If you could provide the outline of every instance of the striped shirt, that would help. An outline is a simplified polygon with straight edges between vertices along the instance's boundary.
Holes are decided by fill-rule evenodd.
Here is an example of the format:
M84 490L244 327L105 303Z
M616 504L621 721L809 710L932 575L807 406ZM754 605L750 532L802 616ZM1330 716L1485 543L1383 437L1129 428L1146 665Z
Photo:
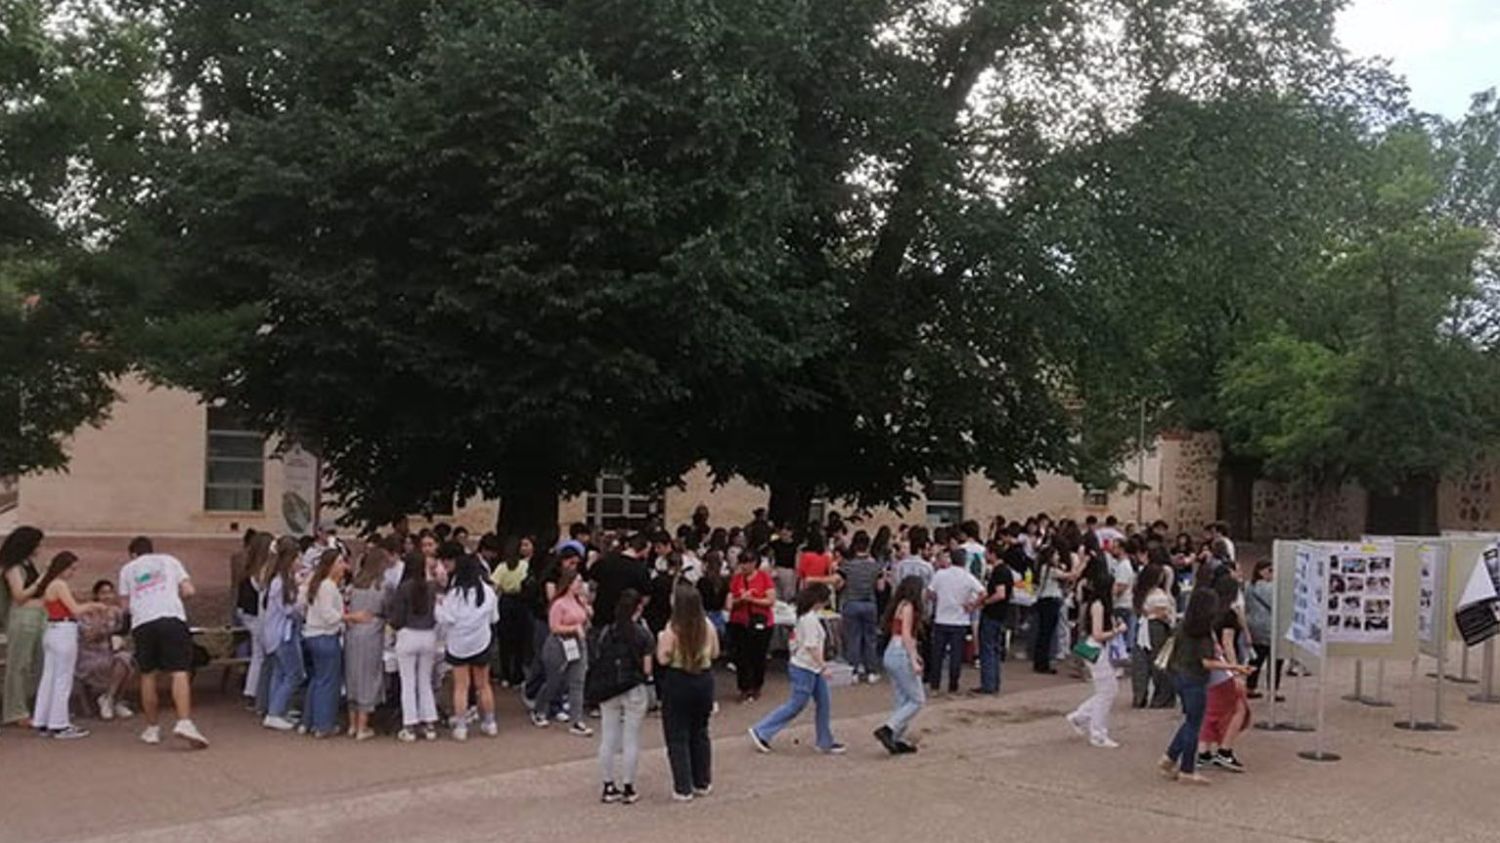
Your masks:
M875 598L874 587L876 581L883 571L883 566L868 555L845 560L839 567L839 573L843 575L845 583L841 596L845 603L853 601L873 602Z

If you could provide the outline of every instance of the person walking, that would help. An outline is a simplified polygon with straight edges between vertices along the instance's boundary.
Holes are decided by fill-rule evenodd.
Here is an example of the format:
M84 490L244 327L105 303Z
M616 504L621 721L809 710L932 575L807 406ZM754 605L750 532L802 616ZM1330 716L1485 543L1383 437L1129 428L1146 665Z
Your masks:
M6 592L3 596L7 641L1 722L5 725L18 724L26 728L32 727L30 703L37 689L43 654L43 639L47 621L37 589L41 576L35 566L35 554L43 539L43 531L32 526L20 526L12 530L0 546L0 565Z
M788 669L791 688L789 699L748 730L749 737L756 750L769 754L773 739L796 718L811 700L815 706L816 749L823 754L844 754L845 746L834 739L831 726L831 694L825 675L826 669L825 656L826 632L819 614L829 603L832 594L825 584L815 583L804 588L797 596L796 609L797 617ZM857 547L861 533L853 539Z
M311 662L305 704L307 717L304 722L308 733L319 740L336 734L340 689L344 676L341 637L346 619L341 589L348 567L347 558L341 548L323 550L313 573L300 593L305 620L303 632L304 646Z
M1118 691L1118 683L1110 656L1110 641L1126 632L1125 622L1113 616L1114 581L1106 564L1096 564L1091 567L1089 579L1084 583L1080 608L1080 636L1094 645L1094 658L1089 666L1092 688L1092 694L1065 718L1078 735L1087 735L1091 746L1108 749L1118 748L1119 744L1109 736L1109 723L1112 706Z
M627 588L621 593L613 614L613 623L600 632L594 671L603 670L610 681L607 698L598 701L601 739L598 757L602 786L601 802L631 804L639 799L635 784L640 748L640 730L648 710L650 699L648 688L653 676L654 638L641 621L642 595L633 588Z
M483 563L475 556L465 556L458 561L449 588L436 605L436 618L446 631L446 662L452 668L453 694L452 737L459 743L468 739L468 707L471 687L475 690L480 718L480 732L489 738L498 735L494 694L489 679L494 644L493 626L498 618L498 601L492 587L487 583Z
M36 585L48 621L43 640L44 660L32 721L38 734L63 740L87 737L89 732L77 727L71 722L70 707L79 642L78 617L82 614L106 610L102 604L94 602L77 603L68 583L76 571L78 556L64 550L53 558L47 571Z
M391 598L385 614L391 627L396 630L395 653L397 658L401 693L402 727L397 734L398 741L409 743L415 741L419 727L425 740L436 741L438 716L433 682L437 647L435 609L436 589L427 577L427 560L419 554L411 554L405 558L402 582Z
M700 594L694 588L683 583L674 593L672 614L657 643L658 688L661 695L663 732L673 779L673 799L683 803L712 793L711 748L708 727L714 700L712 664L718 653L717 635L703 612Z
M736 572L731 579L727 603L730 613L729 625L735 645L735 662L737 684L741 703L757 700L764 685L767 655L773 627L773 607L776 597L776 586L770 575L758 567L758 553L745 553L740 557Z
M350 736L359 741L371 740L375 735L369 724L370 717L384 697L384 682L385 610L389 593L386 583L386 572L393 560L381 546L373 546L365 553L349 594L348 619L344 636L345 687L349 711Z
M911 575L898 582L883 624L891 636L884 652L883 663L892 686L894 702L892 712L885 723L873 732L876 738L888 752L894 755L915 752L917 747L905 740L906 729L925 704L925 693L922 680L923 666L918 643L924 618L925 586L921 576Z
M879 680L879 664L877 660L878 630L876 587L884 571L884 565L871 556L871 539L864 530L855 532L850 547L850 557L844 561L839 569L841 585L840 594L846 660L853 668L856 683L862 679L872 684Z
M1184 616L1174 637L1170 663L1177 694L1183 710L1183 718L1158 766L1167 779L1206 786L1210 781L1196 770L1197 749L1207 702L1206 688L1211 670L1237 670L1217 657L1212 625L1218 612L1218 598L1209 589L1194 589L1190 594Z
M1275 588L1273 563L1267 559L1255 563L1251 582L1245 591L1246 621L1254 654L1250 664L1252 670L1247 681L1249 699L1260 699L1263 695L1259 692L1260 681L1271 655L1272 609ZM1284 659L1277 658L1272 665L1272 675L1267 684L1278 702L1283 700L1280 690Z
M140 739L147 744L160 744L157 680L160 671L170 674L172 699L178 720L172 734L197 750L207 748L209 743L191 719L190 671L192 664L192 638L187 624L183 599L196 593L194 587L180 561L169 555L156 553L150 540L143 536L132 539L128 549L131 559L120 571L118 593L123 608L130 613L135 654L141 674L141 704L146 727Z
M1198 766L1214 765L1233 772L1244 772L1246 768L1235 754L1234 748L1237 738L1249 724L1250 711L1244 677L1251 672L1241 651L1241 643L1244 623L1238 607L1241 597L1238 580L1230 574L1219 579L1214 586L1219 608L1213 627L1217 658L1233 666L1238 670L1216 670L1211 672L1208 682L1204 723L1199 739Z
M984 587L967 569L967 552L962 548L955 548L938 554L938 568L933 577L930 588L935 597L935 605L931 661L928 674L928 682L934 692L940 689L944 659L948 659L948 693L957 693L963 665L964 642L971 629L970 617L985 593Z
M547 714L554 699L566 688L568 699L569 733L581 737L592 737L593 731L586 723L583 693L588 661L587 633L592 612L582 595L584 583L576 570L562 570L557 583L556 595L549 610L549 637L542 652L547 680L535 701L531 716L534 725L542 728L550 724Z

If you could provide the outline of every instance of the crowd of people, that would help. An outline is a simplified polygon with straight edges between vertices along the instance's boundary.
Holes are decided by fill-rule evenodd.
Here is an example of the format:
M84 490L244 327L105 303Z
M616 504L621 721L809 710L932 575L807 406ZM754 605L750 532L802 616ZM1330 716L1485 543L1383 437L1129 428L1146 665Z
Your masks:
M790 696L747 730L755 750L772 753L778 736L812 702L817 752L844 753L831 725L834 684L889 682L893 710L871 737L893 756L918 752L910 727L930 695L959 694L966 665L978 665L977 696L1000 693L1004 663L1021 654L1039 674L1072 663L1092 692L1065 720L1095 748L1118 747L1108 728L1121 678L1129 679L1133 708L1182 707L1183 720L1160 766L1178 780L1203 783L1202 766L1244 771L1235 749L1269 654L1271 567L1258 563L1246 589L1225 525L1211 523L1201 537L1093 518L972 521L950 526L883 526L871 533L836 516L811 526L772 525L761 511L744 527L714 528L702 507L678 530L597 531L578 523L549 551L528 537L508 549L494 533L473 541L461 527L411 530L404 519L364 539L357 554L327 525L301 538L249 531L231 562L235 623L246 631L245 702L267 730L370 741L384 711L399 742L497 736L496 686L519 693L532 725L590 738L599 725L598 759L603 802L634 803L641 729L650 711L659 710L675 800L690 801L713 792L709 722L716 709L715 666L733 674L740 702L753 704L764 691L771 649L785 645ZM195 650L182 602L195 591L183 564L137 537L117 581L100 580L84 600L70 586L79 558L61 550L39 571L40 530L20 526L0 544L7 646L2 721L63 741L88 736L72 719L76 686L99 719L132 717L124 693L137 676L145 743L160 743L158 678L168 673L177 720L171 734L195 748L209 745L190 717Z

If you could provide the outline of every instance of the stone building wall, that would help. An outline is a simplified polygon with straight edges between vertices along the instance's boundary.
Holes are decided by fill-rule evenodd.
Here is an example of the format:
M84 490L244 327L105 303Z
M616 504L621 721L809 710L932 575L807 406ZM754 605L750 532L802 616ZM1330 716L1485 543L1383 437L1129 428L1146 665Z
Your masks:
M1218 468L1221 455L1221 447L1217 434L1168 431L1162 434L1160 441L1160 514L1174 531L1184 531L1196 534L1204 524L1217 519Z

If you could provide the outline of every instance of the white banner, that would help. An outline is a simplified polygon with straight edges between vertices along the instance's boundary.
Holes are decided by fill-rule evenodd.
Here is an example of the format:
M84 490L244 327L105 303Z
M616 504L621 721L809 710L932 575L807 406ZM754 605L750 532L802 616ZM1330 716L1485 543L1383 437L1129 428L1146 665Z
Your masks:
M1316 545L1314 553L1327 555L1328 585L1326 604L1326 638L1329 643L1387 644L1393 643L1395 573L1394 569L1395 551L1394 542L1386 540L1358 544Z
M1419 567L1419 587L1418 640L1421 651L1434 657L1446 643L1446 630L1447 574L1449 562L1449 548L1444 544L1423 544L1418 547Z
M316 510L319 474L318 460L299 446L293 446L280 455L283 465L283 490L281 502L281 510L285 533L297 536L312 534L316 525Z

